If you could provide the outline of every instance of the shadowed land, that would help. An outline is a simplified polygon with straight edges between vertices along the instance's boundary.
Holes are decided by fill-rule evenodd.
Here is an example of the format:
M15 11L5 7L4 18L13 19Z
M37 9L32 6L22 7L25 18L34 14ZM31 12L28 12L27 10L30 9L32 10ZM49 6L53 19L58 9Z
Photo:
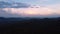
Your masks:
M42 18L44 19L36 18L6 18L0 17L0 33L7 34L7 33L10 34L42 34L40 33L47 34L47 33L50 34L55 33L60 31L60 18Z

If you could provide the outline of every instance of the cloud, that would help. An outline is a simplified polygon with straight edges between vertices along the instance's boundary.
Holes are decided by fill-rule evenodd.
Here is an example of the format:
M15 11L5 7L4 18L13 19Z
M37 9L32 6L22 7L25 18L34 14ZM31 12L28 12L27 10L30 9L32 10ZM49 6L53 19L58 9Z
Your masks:
M54 16L54 17L60 14L60 12L59 12L60 10L57 9L54 9L50 7L40 7L40 8L18 8L17 10L16 8L3 8L4 11L9 14L15 15L16 14L17 17L36 17L37 16L37 17L47 17L50 16L51 17L51 16L53 17ZM17 16L18 14L19 16ZM53 15L53 16L52 16Z
M59 17L60 15L60 4L55 4L53 5L47 5L43 7L44 6L30 6L27 8L14 8L16 7L11 8L5 7L7 8L0 8L0 16L9 17ZM19 4L21 3L13 3L12 6L17 6L16 4L20 5ZM24 3L23 6L25 6ZM14 4L15 4L16 5L14 5ZM32 9L32 7L33 7L33 8ZM37 9L37 7L38 7L38 8Z
M13 14L4 10L0 8L0 17L21 17L21 16L17 14Z
M19 3L15 2L11 3L2 1L0 1L0 8L27 8L31 5L29 5L25 3Z
M39 0L42 1L50 1L48 0Z

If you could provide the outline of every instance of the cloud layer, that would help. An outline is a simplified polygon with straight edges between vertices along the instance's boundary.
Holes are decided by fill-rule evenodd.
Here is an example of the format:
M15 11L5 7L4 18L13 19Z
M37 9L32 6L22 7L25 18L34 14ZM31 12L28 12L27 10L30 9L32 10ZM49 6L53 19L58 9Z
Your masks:
M23 3L21 3L13 2L14 3L10 2L12 3L1 1L0 2L0 8L28 8L30 5Z
M0 16L3 17L60 17L60 4L47 5L43 6L38 6L40 5L36 6L32 6L24 3L12 3L1 1L0 4Z
M46 6L46 7L39 7L39 8L35 8L35 7L34 8L29 7L29 8L18 8L18 9L17 8L2 8L2 10L4 10L6 12L6 15L8 13L8 14L11 14L16 16L16 15L19 15L17 17L57 17L60 16L60 10L59 10L60 8L58 6L60 5L55 5L55 6ZM12 16L10 15L10 16ZM57 6L57 7L56 6ZM58 7L58 8L57 8Z

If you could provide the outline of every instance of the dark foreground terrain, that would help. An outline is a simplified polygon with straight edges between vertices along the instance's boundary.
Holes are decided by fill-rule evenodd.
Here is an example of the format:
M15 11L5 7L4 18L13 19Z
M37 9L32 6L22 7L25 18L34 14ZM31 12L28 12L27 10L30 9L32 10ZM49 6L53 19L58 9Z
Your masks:
M6 18L0 17L0 34L42 34L40 33L45 34L56 34L58 32L59 34L60 30L60 18L46 18L42 19L38 18L29 18L31 19L27 18Z

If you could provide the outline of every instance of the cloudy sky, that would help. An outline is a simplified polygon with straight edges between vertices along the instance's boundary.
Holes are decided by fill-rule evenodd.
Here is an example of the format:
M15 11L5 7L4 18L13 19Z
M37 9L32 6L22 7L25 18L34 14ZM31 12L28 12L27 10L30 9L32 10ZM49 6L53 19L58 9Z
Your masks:
M0 17L60 17L60 0L0 0Z

